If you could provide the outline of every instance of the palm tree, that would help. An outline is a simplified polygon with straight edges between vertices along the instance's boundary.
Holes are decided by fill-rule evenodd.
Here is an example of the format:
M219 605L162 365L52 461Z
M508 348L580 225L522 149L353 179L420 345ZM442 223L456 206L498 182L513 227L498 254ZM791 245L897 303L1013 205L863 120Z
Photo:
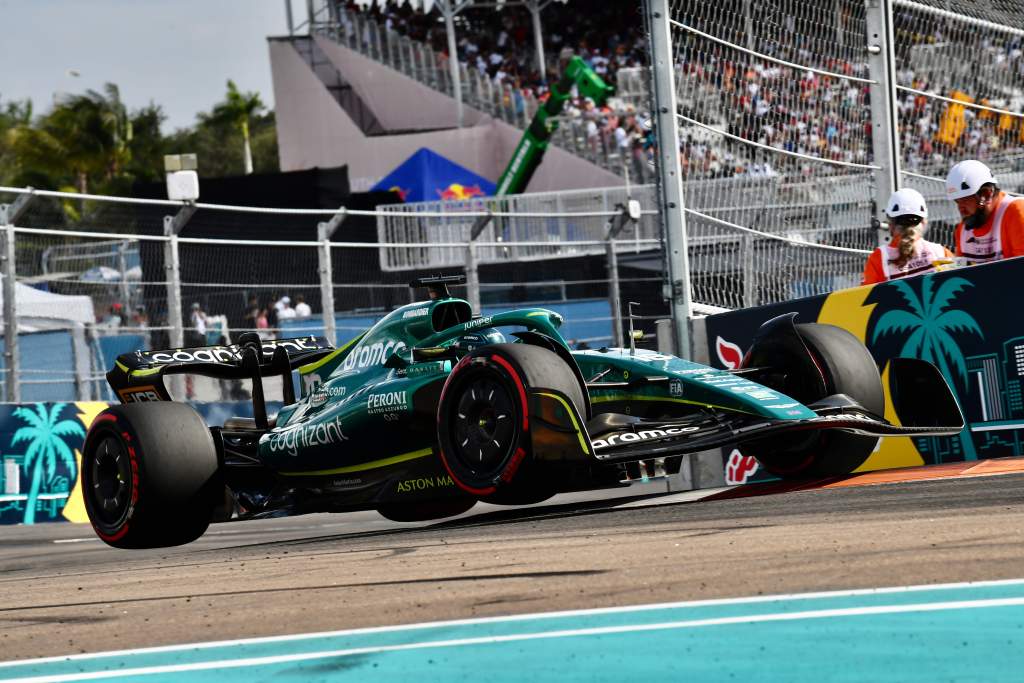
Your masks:
M81 424L74 420L57 420L66 404L54 403L48 413L44 404L36 403L35 412L22 406L13 410L13 415L30 425L17 429L11 441L12 446L24 441L30 442L24 456L24 466L26 470L31 469L32 475L25 513L24 524L34 524L36 503L43 481L43 474L45 469L45 479L48 485L55 476L58 459L71 471L70 479L74 479L76 464L74 454L62 437L71 436L84 437L85 433Z
M976 334L983 339L984 335L976 321L967 313L961 310L947 310L948 306L959 293L974 284L963 278L955 277L944 281L932 297L933 276L920 277L922 295L918 297L912 286L905 280L892 281L909 306L910 310L890 310L883 314L875 324L872 340L872 344L886 334L909 332L900 352L901 356L923 359L936 364L955 390L959 382L967 390L967 375L965 359L953 334L962 332ZM965 459L970 460L978 459L968 425L960 434Z
M227 82L227 93L224 101L216 105L210 115L201 115L201 119L205 124L216 125L227 124L238 128L242 134L243 144L244 174L253 174L253 166L250 139L249 122L252 117L264 108L258 92L241 93L234 82L230 78Z
M87 193L92 181L109 181L121 174L131 155L132 123L115 84L107 83L102 94L91 89L83 95L69 95L58 101L51 112L42 118L35 127L26 124L14 129L13 146L22 166L50 176L52 185L67 184L78 192Z
M8 101L0 109L0 185L10 185L17 172L17 160L12 148L14 131L17 127L31 124L33 108L30 100L23 101Z

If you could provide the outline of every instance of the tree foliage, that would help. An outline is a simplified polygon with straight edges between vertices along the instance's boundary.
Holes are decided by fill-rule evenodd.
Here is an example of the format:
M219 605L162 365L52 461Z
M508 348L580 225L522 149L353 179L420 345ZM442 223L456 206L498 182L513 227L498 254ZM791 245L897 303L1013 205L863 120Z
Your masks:
M0 101L0 184L103 194L128 195L133 182L162 180L164 154L198 153L200 177L236 175L245 171L245 150L249 148L256 172L275 172L279 170L274 113L260 114L264 107L257 93L241 93L231 80L224 99L208 111L197 114L196 125L164 136L160 128L167 117L157 103L130 112L122 101L117 86L109 83L100 92L92 90L59 98L45 114L35 115L30 101Z

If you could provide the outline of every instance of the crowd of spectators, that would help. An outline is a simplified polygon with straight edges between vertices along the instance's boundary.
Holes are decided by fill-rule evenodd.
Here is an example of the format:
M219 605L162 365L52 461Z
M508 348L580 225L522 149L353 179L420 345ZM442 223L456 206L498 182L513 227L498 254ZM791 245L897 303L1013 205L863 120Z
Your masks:
M797 154L853 164L872 164L869 84L860 80L870 77L866 60L855 60L849 50L827 47L834 39L835 23L800 21L774 27L780 34L754 47L777 58L846 76L841 78L779 65L698 37L680 40L677 50L677 77L682 113L729 135ZM458 59L499 84L509 84L517 102L521 94L544 100L550 83L572 56L579 55L608 82L617 86L619 71L645 66L648 52L637 3L577 4L551 4L542 12L546 69L538 70L530 16L525 7L469 8L459 14L456 27ZM925 171L946 166L956 158L989 159L1022 146L1024 126L1019 119L965 107L957 135L943 134L949 102L898 90L900 133L905 167ZM1024 61L1020 41L1003 44L966 33L959 37L943 24L927 25L918 17L899 16L900 23L917 26L918 33L898 32L899 85L949 96L956 91L953 69L943 69L942 57L929 69L916 73L909 57L915 47L957 44L960 56L995 65L1000 75L976 68L969 86L978 101L1012 108L1005 86L986 99L988 81L1014 82L1019 97ZM613 98L601 106L578 96L567 105L563 125L586 156L618 159L638 183L652 179L654 143L646 101ZM701 128L683 124L680 156L687 179L786 174L818 177L851 169L765 150ZM362 10L348 2L348 12L364 11L381 25L424 44L447 57L448 44L444 25L435 13L425 14L402 3ZM970 55L973 40L980 50Z
M543 102L548 96L550 83L559 77L571 57L579 55L605 81L614 86L619 85L619 72L643 66L646 62L647 46L638 4L606 3L581 11L578 5L553 3L543 11L545 65L543 70L538 68L530 15L524 7L511 7L497 13L491 8L468 8L459 14L456 27L458 59L492 80L495 85L509 86L512 110L521 115L527 99ZM639 183L652 178L650 160L653 138L650 131L649 115L640 104L619 96L599 105L588 98L575 96L565 106L562 127L579 142L585 155L592 158L611 158L625 165ZM424 14L404 4L390 5L370 7L365 13L379 25L427 45L447 59L448 47L446 29L436 13ZM341 16L347 32L355 30L349 18L361 9L349 2Z

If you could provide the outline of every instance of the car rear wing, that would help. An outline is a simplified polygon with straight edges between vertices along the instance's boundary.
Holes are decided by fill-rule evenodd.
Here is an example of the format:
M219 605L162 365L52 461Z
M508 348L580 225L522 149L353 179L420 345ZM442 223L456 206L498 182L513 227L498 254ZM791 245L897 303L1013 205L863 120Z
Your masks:
M332 352L335 348L323 337L312 336L274 340L260 340L254 333L240 335L239 344L191 348L142 351L120 355L105 378L123 403L168 400L172 399L164 383L164 376L180 374L191 374L223 379L252 379L254 408L261 408L263 403L261 377L268 375L282 375L285 404L295 401L291 372L298 367L316 361Z

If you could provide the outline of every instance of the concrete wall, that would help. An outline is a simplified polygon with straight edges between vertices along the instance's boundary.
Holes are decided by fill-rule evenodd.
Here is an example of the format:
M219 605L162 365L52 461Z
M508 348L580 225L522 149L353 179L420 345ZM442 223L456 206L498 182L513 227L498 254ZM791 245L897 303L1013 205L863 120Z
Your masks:
M352 190L361 191L369 188L421 147L427 147L493 182L500 176L523 132L468 107L466 121L475 124L461 129L367 137L330 94L321 81L289 42L274 39L269 44L276 107L277 129L281 171L348 165ZM405 130L454 122L454 101L385 66L376 63L340 45L322 41L322 49L382 124ZM552 146L527 189L533 192L623 185L623 179L595 165Z

